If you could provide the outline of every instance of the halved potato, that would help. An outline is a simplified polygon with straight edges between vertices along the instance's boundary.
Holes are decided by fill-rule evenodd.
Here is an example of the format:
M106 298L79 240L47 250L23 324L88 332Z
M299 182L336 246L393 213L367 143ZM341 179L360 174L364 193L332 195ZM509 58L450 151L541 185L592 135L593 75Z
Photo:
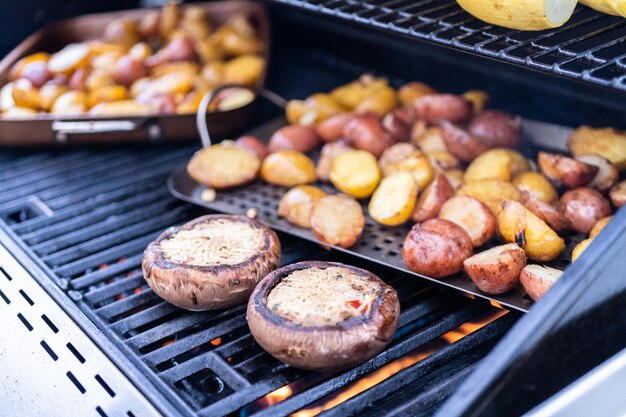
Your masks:
M612 216L607 216L598 221L593 227L590 232L589 237L593 238L599 234L606 226L612 219Z
M626 180L623 180L612 187L609 194L611 201L617 208L621 208L626 202Z
M455 196L446 201L441 208L439 214L439 218L448 220L462 227L469 235L474 248L481 246L492 238L495 233L497 224L496 219L489 207L475 198L467 196Z
M389 86L382 86L379 88L371 90L369 94L354 107L354 110L359 113L372 113L382 117L389 112L391 112L397 105L397 100L395 90Z
M336 157L350 150L355 150L343 141L328 142L322 147L316 170L317 175L319 180L328 181L333 161Z
M551 204L557 201L558 195L556 190L552 185L541 173L535 172L523 172L515 177L512 182L520 191L527 192L540 201Z
M148 115L153 113L152 107L148 105L129 99L127 100L123 100L101 103L90 109L89 114L93 116L135 116ZM56 101L58 102L63 96L62 96Z
M575 157L590 154L596 154L607 159L621 171L626 169L626 133L610 128L604 128L598 129L587 126L581 126L572 133L568 145L571 152Z
M309 157L307 157L304 153L293 150L282 150L268 155L263 161L261 168L260 175L266 182L287 187L312 183L316 180L315 166Z
M260 160L254 152L238 147L218 144L200 150L196 152L188 164L187 169L189 175L197 181L212 188L221 189L242 185L253 181L256 177L261 165Z
M505 245L498 246L476 254L464 261L464 268L476 286L482 291L489 294L501 294L510 290L516 286L519 281L522 270L526 265L526 255L523 249L513 242Z
M361 150L350 150L334 158L329 176L332 183L337 189L356 198L366 198L372 195L381 179L381 173L376 159L371 153Z
M312 209L315 202L327 195L324 191L316 187L307 185L299 185L289 190L282 198L279 204L278 210L279 214L291 223L304 228L310 228L310 218Z
M365 224L365 220L361 206L355 199L349 196L341 194L324 196L315 202L312 209L310 219L311 230L317 239L328 244L346 248L353 246L361 236Z
M425 152L448 151L442 136L442 129L438 126L433 126L422 129L420 123L415 123L411 135L411 142L415 145L421 150Z
M443 171L441 172L446 178L452 187L455 191L460 189L463 184L463 180L464 172L460 169L453 169L451 170Z
M454 196L454 190L444 174L440 173L435 175L433 180L419 196L416 203L411 219L416 222L422 222L438 216L442 206L446 201Z
M436 171L446 171L461 168L461 164L460 160L450 153L446 151L434 151L430 152L426 152L431 165Z
M384 177L372 196L369 205L369 215L376 221L381 224L389 226L396 226L405 223L411 216L415 206L418 189L417 182L411 173L407 172L396 172Z
M562 275L563 271L546 266L530 264L523 269L520 277L520 281L530 298L536 301L544 295Z
M69 91L57 97L51 108L51 113L62 115L74 115L84 113L87 109L87 95L81 91Z
M51 73L58 74L64 74L68 75L76 69L86 65L89 61L91 50L90 46L85 43L74 43L66 46L61 50L53 55L48 62L48 69Z
M522 247L529 258L534 260L546 262L555 259L565 248L565 241L541 219L517 201L507 200L502 203L502 209L498 216L498 227L500 234L505 241L511 243L516 243Z
M593 179L587 186L596 190L604 194L608 193L611 188L619 181L619 171L608 159L594 154L590 154L588 155L583 155L576 157L577 160L598 167L598 171Z
M575 247L572 252L572 262L574 262L578 259L591 243L594 239L590 237L590 238L583 240L575 246Z
M381 169L384 175L388 175L398 172L410 172L414 177L420 190L426 187L432 179L434 172L427 156L418 150L412 145L408 143L398 143L385 150L380 158L379 163Z
M353 116L349 122L344 126L343 135L348 144L357 149L371 152L375 157L379 158L386 149L395 143L395 139L386 131L379 117L375 114L367 113Z
M415 101L421 97L428 94L434 94L437 92L432 88L424 83L418 82L411 82L403 85L398 91L398 97L400 101L403 105L412 105Z
M470 134L462 128L447 121L444 121L439 123L442 130L442 137L448 151L461 160L465 162L469 162L473 160L481 154L491 148L486 142L479 138Z
M544 152L539 152L538 159L538 164L541 171L547 178L558 184L562 184L569 188L573 188L582 187L590 183L594 178L598 172L598 167L590 164L585 163L563 155Z
M552 205L539 200L527 192L522 192L521 203L528 209L548 224L557 234L565 232L572 229L573 226L571 221L561 213Z
M483 153L473 160L465 171L464 180L466 182L485 179L492 179L504 181L510 181L512 174L512 161L510 155L500 149L492 149Z
M519 190L509 182L491 179L473 181L463 184L457 191L457 195L464 195L473 197L484 203L491 209L493 213L497 215L501 209L501 205L504 200L511 200L518 201L522 198Z
M317 124L346 111L346 109L338 103L328 94L317 93L312 95L305 100L292 100L287 104L286 111L287 120L293 124L300 124L309 126Z

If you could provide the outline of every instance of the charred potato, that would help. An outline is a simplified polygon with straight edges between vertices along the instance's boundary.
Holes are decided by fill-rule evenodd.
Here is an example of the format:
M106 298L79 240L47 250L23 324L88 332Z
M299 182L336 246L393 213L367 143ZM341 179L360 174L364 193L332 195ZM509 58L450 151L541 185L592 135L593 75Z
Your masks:
M369 205L369 214L378 223L389 226L396 226L405 223L411 216L415 206L418 190L418 186L416 181L412 174L408 172L395 172L383 178L379 185L372 195Z
M433 180L419 196L415 205L414 211L411 218L415 222L422 222L438 216L442 206L446 201L454 196L454 190L444 174L439 173L435 175Z
M229 146L218 144L210 147L199 150L190 161L187 167L187 171L192 178L201 183L215 189L222 189L242 185L253 181L257 176L261 164L260 160L254 152L234 146Z
M568 144L571 152L575 157L591 154L596 154L607 159L621 171L626 169L626 133L610 128L597 129L587 126L582 126L574 131L571 136Z
M440 209L439 218L450 221L460 226L466 231L470 238L474 249L489 241L494 236L496 229L496 219L489 207L475 198L467 196L456 196L447 200Z
M604 194L608 193L613 186L619 181L619 171L610 161L600 156L591 154L592 155L583 155L576 157L577 160L587 164L597 166L599 170L593 179L587 186L596 190Z
M522 271L520 277L520 281L525 290L528 294L530 298L536 301L544 295L562 275L563 271L546 266L530 264L526 266Z
M279 215L283 217L291 223L303 228L309 228L311 213L314 203L327 194L319 188L307 185L300 185L291 189L284 195L279 204L278 209Z
M319 146L321 142L319 137L314 129L306 126L296 125L288 125L277 130L270 139L268 147L269 152L275 152L281 150L295 150L301 152L307 152L311 151Z
M332 184L339 190L356 198L366 198L372 195L381 179L381 173L375 157L371 153L361 150L350 150L339 155L334 158L332 163L329 177Z
M483 140L470 134L458 126L446 121L440 123L443 140L447 150L460 160L466 162L470 162L486 151L490 148Z
M417 149L412 145L408 143L398 143L386 149L380 157L379 164L384 176L399 172L407 172L413 175L420 190L424 188L429 184L433 177L434 171L430 164L428 157Z
M462 269L464 261L471 256L473 252L471 240L463 228L449 221L436 218L414 225L404 241L402 253L404 262L411 271L433 278L442 278L455 274Z
M526 192L533 196L536 199L545 203L551 204L557 202L558 196L556 189L552 185L541 173L535 172L523 172L514 178L512 183L522 192Z
M592 189L583 187L568 191L561 197L557 206L558 211L572 222L574 230L580 233L588 234L596 223L604 217L611 215L611 210L609 202L598 192Z
M526 254L517 244L513 243L498 246L476 254L464 261L464 268L475 285L482 291L486 293L495 295L504 293L515 287L519 281L521 272L526 265Z
M541 219L517 201L507 200L502 203L502 209L498 215L498 227L500 234L505 241L511 243L516 243L523 248L528 258L538 261L546 262L554 259L565 249L565 241Z
M582 187L590 183L595 177L598 172L598 167L593 165L582 162L562 155L544 152L539 152L538 159L538 164L541 171L547 178L557 184L562 184L569 188L575 188Z
M344 127L343 135L348 144L358 149L370 152L377 158L381 156L385 149L393 145L394 141L390 134L385 130L379 117L373 114L361 114L353 117Z
M290 187L312 183L316 181L315 167L312 161L303 153L293 150L283 150L272 153L263 160L260 173L262 178L269 183L286 187Z
M473 197L487 205L491 209L493 213L497 215L501 209L501 205L504 200L511 200L518 201L521 199L521 195L517 188L508 182L491 179L474 181L463 184L457 191L457 195L463 195Z
M365 218L360 205L354 198L341 194L324 196L315 202L312 209L310 219L311 230L316 238L325 243L339 247L348 248L354 245L361 236L365 223Z
M526 192L522 192L521 203L528 209L544 221L558 234L571 230L573 226L571 221L557 210L554 206L537 199L532 195Z
M320 157L316 169L318 179L324 181L328 181L334 158L348 151L354 149L341 141L326 143L321 150Z
M491 110L482 112L473 118L468 127L468 131L470 135L480 138L491 147L498 147L515 148L519 146L521 139L521 118L499 111Z
M471 102L457 95L447 94L430 94L422 96L413 102L415 109L417 118L424 120L429 123L434 124L443 121L447 121L451 123L462 123L468 120L472 115L473 111L473 107Z
M626 180L623 180L611 188L609 195L612 202L615 207L620 208L626 203Z

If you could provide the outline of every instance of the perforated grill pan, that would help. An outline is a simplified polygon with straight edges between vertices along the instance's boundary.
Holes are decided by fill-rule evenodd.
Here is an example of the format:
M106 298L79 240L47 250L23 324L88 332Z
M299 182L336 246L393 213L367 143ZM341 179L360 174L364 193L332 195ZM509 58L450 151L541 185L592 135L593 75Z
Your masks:
M175 197L218 212L237 214L243 214L253 207L257 210L257 218L275 229L310 241L319 242L309 230L294 226L278 215L278 203L288 188L273 185L258 181L250 185L229 190L219 191L215 200L211 202L204 201L200 196L206 188L187 175L186 164L178 167L168 178L168 188ZM417 278L424 279L459 290L469 296L487 299L496 305L525 312L531 307L532 302L520 285L503 295L494 296L484 293L478 289L464 272L442 279L436 279L409 271L402 260L401 251L403 242L412 224L395 227L389 227L381 225L372 220L367 213L367 205L363 202L363 209L366 216L366 225L362 236L356 245L348 249L337 247L332 248L406 272ZM571 130L563 127L534 121L524 120L525 152L530 157L539 149L567 152L566 142ZM571 253L576 244L582 240L584 236L573 235L566 238L567 246L562 256L547 264L563 270L571 261ZM282 118L268 123L250 132L254 136L267 141L276 130L286 124ZM337 192L330 184L319 183L321 188L329 192Z

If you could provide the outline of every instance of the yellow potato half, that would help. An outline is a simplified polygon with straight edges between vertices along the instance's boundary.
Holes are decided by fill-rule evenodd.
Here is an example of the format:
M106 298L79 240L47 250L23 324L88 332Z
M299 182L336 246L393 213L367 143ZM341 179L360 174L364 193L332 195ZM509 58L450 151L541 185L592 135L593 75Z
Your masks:
M371 153L361 150L350 150L336 157L333 161L329 177L332 184L339 190L356 198L366 198L372 195L379 183L381 178L381 173L376 159Z
M415 206L418 189L417 184L412 174L407 172L397 172L383 178L380 184L372 196L369 205L369 212L371 217L379 223L389 226L396 226L405 223L411 216Z

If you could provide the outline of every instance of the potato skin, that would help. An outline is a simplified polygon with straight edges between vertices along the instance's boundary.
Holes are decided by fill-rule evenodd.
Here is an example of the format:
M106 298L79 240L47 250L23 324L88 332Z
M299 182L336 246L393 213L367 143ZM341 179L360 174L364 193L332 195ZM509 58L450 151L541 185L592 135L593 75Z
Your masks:
M462 269L464 260L471 256L473 252L472 245L470 238L462 228L454 223L441 219L432 219L414 225L404 241L402 253L404 262L411 271L434 278L441 278L455 274Z
M376 115L369 113L367 114L360 114L353 117L346 125L343 131L343 135L348 144L360 150L364 150L373 154L376 158L380 157L383 151L395 143L395 142L389 133L385 130L379 117Z
M247 311L247 319L250 330L255 339L269 354L286 363L303 369L316 370L336 369L350 367L365 361L379 353L388 345L396 331L400 314L400 305L396 291L369 271L343 264L328 262L314 262L297 263L283 267L270 274L261 281L249 299ZM266 306L266 299L271 290L279 283L281 279L294 271L314 267L323 268L332 266L346 268L380 284L381 289L368 315L347 320L335 326L324 326L309 328L300 327L272 313Z
M541 171L547 178L558 184L562 184L569 188L573 188L582 187L590 183L594 178L598 172L598 167L562 155L545 152L539 152L538 157L538 164Z
M554 284L562 274L562 271L550 267L528 264L522 271L520 275L520 282L527 293L532 300L536 301L542 297Z
M310 218L310 222L311 230L315 237L321 241L329 244L345 248L353 246L361 236L365 223L365 219L361 207L357 201L347 195L339 194L334 195L328 195L319 199L314 203Z
M317 187L305 185L300 185L291 189L284 195L280 201L278 209L279 214L291 223L302 228L310 228L310 217L313 206L315 202L327 194Z
M495 234L497 223L496 218L488 206L476 199L468 196L455 196L445 202L441 208L439 214L439 218L450 221L462 227L470 237L473 247L476 248L481 246L490 240Z
M619 171L609 160L597 155L591 154L589 155L583 155L576 157L577 160L598 167L598 172L593 179L587 186L591 188L595 189L601 193L606 195L610 190L619 180Z
M385 176L398 172L408 172L412 174L416 181L420 190L425 188L430 182L434 174L434 171L427 156L418 150L412 145L408 143L397 143L384 151L379 160L379 165L382 171Z
M438 173L433 180L419 196L413 213L411 219L416 222L422 222L437 217L444 203L454 195L454 190L453 188L444 174Z
M598 192L589 188L583 187L566 192L561 198L557 206L558 211L571 221L575 231L582 233L588 234L596 223L604 217L611 215L610 203Z
M420 97L413 102L417 118L432 124L445 120L454 123L462 123L468 120L473 115L473 106L471 102L458 95L448 94L428 94Z
M270 139L268 147L269 152L275 152L281 150L294 150L306 153L316 148L320 145L321 141L315 130L309 127L300 125L290 125L281 128L274 133Z
M626 204L626 180L624 180L612 187L609 194L611 201L615 207L620 208Z
M449 152L462 161L466 162L470 162L486 151L490 148L482 139L471 135L463 129L447 121L443 121L438 125L441 127L442 137L446 147Z
M491 147L502 147L515 148L520 145L521 137L521 118L509 114L501 111L489 110L481 113L474 117L468 127L469 134L480 138Z
M247 149L253 152L257 155L260 160L263 160L268 154L268 150L266 145L259 139L253 136L242 136L235 141L237 146L242 148Z
M470 257L464 261L464 268L476 286L482 291L486 293L495 295L504 293L512 289L517 285L522 269L525 267L527 259L524 250L514 243L501 245ZM489 259L485 258L489 255Z
M316 125L316 131L323 142L332 142L340 140L343 136L343 133L346 126L354 117L354 113L344 113L332 116Z
M572 229L573 226L571 221L550 204L546 203L535 198L529 192L522 192L521 203L528 209L544 221L556 232L560 234Z

